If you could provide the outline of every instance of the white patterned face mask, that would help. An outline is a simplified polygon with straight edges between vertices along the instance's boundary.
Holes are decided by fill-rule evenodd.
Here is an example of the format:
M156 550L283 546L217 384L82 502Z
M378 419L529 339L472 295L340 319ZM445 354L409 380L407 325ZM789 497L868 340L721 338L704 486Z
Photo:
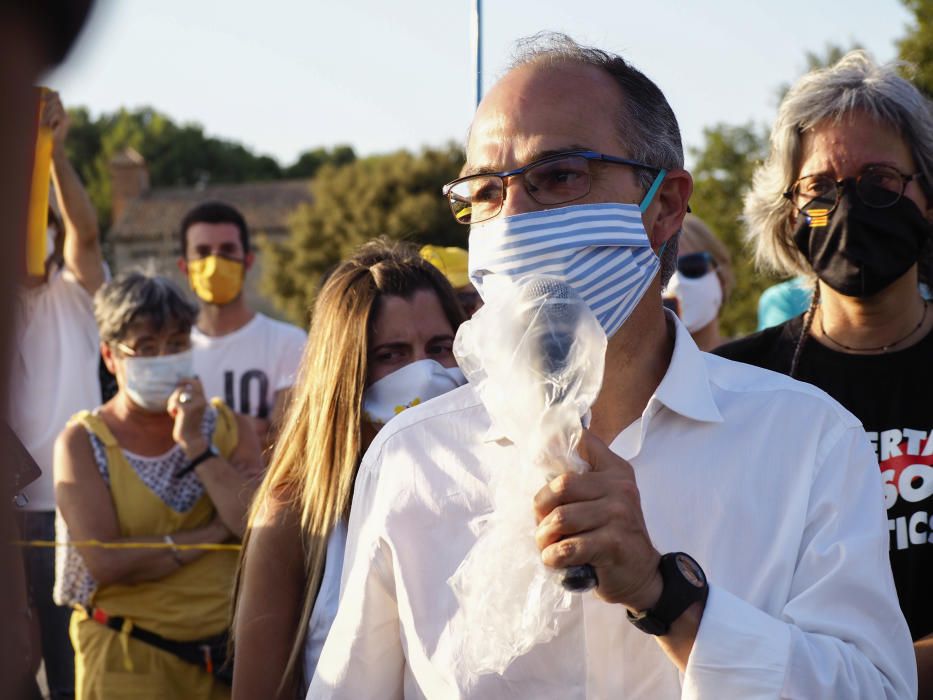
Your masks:
M191 349L177 354L149 357L127 357L123 359L125 370L125 390L130 399L138 406L152 412L164 411L169 398L181 380L193 376L193 355Z
M409 408L441 395L466 383L466 379L458 367L447 368L432 359L414 361L374 382L364 391L363 402L364 418L373 424L379 426L383 425L396 415Z
M530 274L555 277L572 286L594 313L609 338L617 331L635 308L660 267L659 257L653 251L642 220L642 213L649 205L666 173L662 169L641 204L603 203L576 205L509 216L471 226L469 245L469 276L485 301L502 278L517 279Z

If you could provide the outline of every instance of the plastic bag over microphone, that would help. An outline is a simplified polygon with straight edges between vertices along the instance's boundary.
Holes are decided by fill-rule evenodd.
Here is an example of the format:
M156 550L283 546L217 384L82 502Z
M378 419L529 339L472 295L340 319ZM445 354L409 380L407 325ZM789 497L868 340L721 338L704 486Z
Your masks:
M517 447L518 461L491 465L490 491L494 509L475 524L479 538L448 582L458 599L463 627L463 661L473 673L503 673L513 660L557 635L562 615L570 609L574 597L561 584L561 572L544 566L535 542L534 495L553 477L567 471L583 471L589 468L575 453L582 434L582 424L602 385L607 337L595 316L571 287L555 277L527 276L516 280L496 274L495 285L487 284L486 304L467 322L460 326L453 351L464 374L479 395L494 424Z

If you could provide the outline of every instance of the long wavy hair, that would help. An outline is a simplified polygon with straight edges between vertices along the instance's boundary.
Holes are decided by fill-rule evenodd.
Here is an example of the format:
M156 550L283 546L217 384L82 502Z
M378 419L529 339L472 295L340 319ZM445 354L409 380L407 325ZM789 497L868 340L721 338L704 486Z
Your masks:
M434 291L454 332L466 317L448 281L410 245L380 238L362 246L354 255L339 265L327 278L315 300L308 339L288 409L266 473L251 507L235 585L234 617L244 563L250 552L250 533L266 507L283 504L300 516L301 543L305 564L305 586L300 618L280 688L300 681L303 648L309 620L322 581L328 539L336 524L348 515L353 488L364 445L362 434L362 400L368 374L367 360L372 328L383 296L411 297L418 290Z

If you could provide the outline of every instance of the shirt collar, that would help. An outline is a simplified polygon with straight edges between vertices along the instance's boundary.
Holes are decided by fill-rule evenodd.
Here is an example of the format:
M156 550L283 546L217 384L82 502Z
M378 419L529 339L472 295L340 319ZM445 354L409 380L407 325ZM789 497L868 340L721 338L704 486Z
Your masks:
M713 398L705 359L686 327L670 310L665 309L668 323L673 325L675 332L674 348L668 369L648 403L643 415L656 413L659 403L687 418L702 422L722 422L723 418ZM483 442L509 441L496 423L492 422L482 437Z
M673 323L675 330L675 344L670 364L665 375L649 401L648 408L655 402L659 402L671 410L685 417L702 422L722 422L723 418L713 398L706 361L686 327L671 310L665 310L669 324Z

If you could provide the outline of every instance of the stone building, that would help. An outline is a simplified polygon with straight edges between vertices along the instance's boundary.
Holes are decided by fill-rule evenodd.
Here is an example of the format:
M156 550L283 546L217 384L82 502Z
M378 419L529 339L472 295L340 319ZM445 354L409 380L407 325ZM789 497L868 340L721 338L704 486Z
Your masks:
M178 269L177 262L180 253L178 227L185 213L199 203L206 201L223 201L237 208L247 220L257 260L246 279L245 294L252 307L271 315L277 315L270 301L262 296L259 290L262 273L262 254L255 244L263 236L271 242L284 238L287 234L289 218L300 205L311 201L310 179L306 179L245 183L150 188L145 160L135 150L128 148L117 153L110 162L113 225L106 238L110 260L115 272L150 264L160 273L170 276L187 290L187 284Z

